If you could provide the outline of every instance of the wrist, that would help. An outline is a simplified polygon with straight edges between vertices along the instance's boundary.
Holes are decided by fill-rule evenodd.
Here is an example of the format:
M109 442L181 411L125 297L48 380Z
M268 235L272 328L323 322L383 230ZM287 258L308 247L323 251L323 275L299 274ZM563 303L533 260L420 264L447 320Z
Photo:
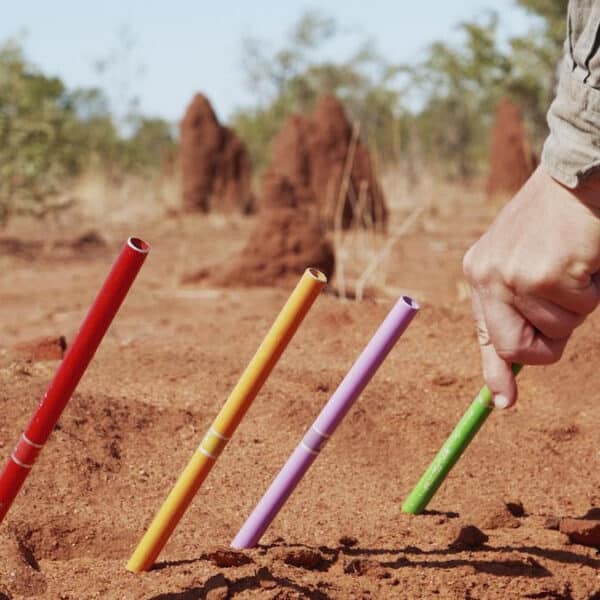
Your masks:
M560 180L555 177L542 165L541 167L544 171L545 177L555 185L563 190L566 197L570 197L590 209L596 216L600 218L600 173L593 173L578 182L576 186L572 187L566 185Z

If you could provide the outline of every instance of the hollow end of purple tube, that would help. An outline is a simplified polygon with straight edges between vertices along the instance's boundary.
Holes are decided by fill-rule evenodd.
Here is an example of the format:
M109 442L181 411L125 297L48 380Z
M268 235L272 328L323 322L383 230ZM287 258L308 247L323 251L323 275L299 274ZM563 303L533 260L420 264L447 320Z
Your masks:
M420 305L412 298L408 296L404 295L400 298L407 306L414 310L418 310L420 309Z

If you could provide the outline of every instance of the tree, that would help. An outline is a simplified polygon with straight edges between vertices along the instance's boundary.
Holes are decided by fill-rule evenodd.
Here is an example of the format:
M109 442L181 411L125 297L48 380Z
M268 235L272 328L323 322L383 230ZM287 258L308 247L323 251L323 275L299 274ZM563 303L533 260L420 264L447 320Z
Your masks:
M105 94L98 88L68 90L59 78L47 76L28 63L21 48L17 43L10 41L0 45L0 225L14 212L41 215L54 208L53 198L70 180L93 162L103 167L125 171L140 171L159 166L163 152L172 152L175 141L171 124L163 120L136 115L132 120L132 133L126 138L116 126Z
M325 91L335 93L344 103L351 119L360 120L362 134L386 161L425 162L443 174L467 179L479 174L487 164L489 132L497 102L504 95L509 95L523 110L534 148L539 149L547 134L546 113L554 92L557 66L564 38L567 1L516 0L515 6L531 15L531 29L526 36L510 38L508 48L499 42L499 16L493 12L481 19L461 23L458 27L460 37L458 43L439 41L428 46L419 64L399 66L384 60L368 40L346 61L331 62L321 59L325 45L340 34L340 29L332 19L315 12L307 13L290 32L289 42L273 52L263 40L247 40L245 44L245 66L251 90L256 91L256 103L252 107L240 110L234 115L233 124L247 144L255 164L262 165L268 156L268 144L290 113L310 111L317 96ZM412 95L417 108L407 109L407 99Z
M78 148L69 142L70 134L76 126L76 119L63 84L58 78L48 77L33 69L26 63L21 48L12 41L0 46L0 221L4 221L11 212L42 213L48 203L48 197L55 193L66 178L78 171L81 165L81 155Z
M459 25L459 30L462 35L460 43L454 45L444 42L435 42L429 48L423 61L414 67L407 66L406 70L410 76L411 86L417 89L424 101L422 107L414 116L416 131L427 159L443 166L443 171L449 175L466 179L475 175L482 164L482 158L487 156L487 136L495 105L503 92L511 71L510 60L498 49L497 38L498 16L491 12L483 22L466 22Z
M410 83L421 91L422 108L413 115L416 126L415 130L428 161L443 165L443 172L463 178L469 178L481 171L487 161L487 147L490 127L497 102L501 96L508 95L522 108L533 147L539 150L547 134L546 113L554 94L557 69L564 41L567 0L548 3L541 0L517 0L517 5L533 17L531 30L524 36L510 38L508 51L501 48L498 42L499 16L492 12L484 20L465 22L459 25L462 40L454 45L444 42L436 42L430 46L423 61L416 66L405 68L411 74Z
M397 130L397 118L402 111L399 94L390 83L398 72L397 68L382 58L370 41L364 42L353 55L344 61L337 62L321 59L325 44L341 34L336 21L318 12L306 12L291 30L288 43L274 51L269 51L265 40L249 39L244 42L244 66L250 90L257 100L254 106L236 111L231 123L248 147L254 165L261 167L267 161L269 142L291 113L310 111L318 97L325 93L334 93L343 101L350 119L360 121L362 135L370 144L376 146L390 161L396 146L394 137Z

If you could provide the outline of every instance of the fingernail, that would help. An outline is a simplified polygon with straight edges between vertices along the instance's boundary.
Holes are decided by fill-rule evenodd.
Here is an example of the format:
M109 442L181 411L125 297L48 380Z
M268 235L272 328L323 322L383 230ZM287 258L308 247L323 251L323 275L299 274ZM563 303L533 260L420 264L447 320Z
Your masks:
M509 401L507 397L503 395L499 394L498 394L494 396L493 401L496 408L500 409L504 409L508 407L509 403Z

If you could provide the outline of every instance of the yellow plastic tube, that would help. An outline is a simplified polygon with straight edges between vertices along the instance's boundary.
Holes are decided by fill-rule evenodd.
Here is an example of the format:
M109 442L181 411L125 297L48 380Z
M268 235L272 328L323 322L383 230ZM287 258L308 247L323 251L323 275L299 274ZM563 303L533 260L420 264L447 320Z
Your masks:
M296 331L327 280L324 274L315 269L309 268L305 272L247 367L190 461L187 465L131 557L127 565L128 571L139 572L150 569L205 479Z

